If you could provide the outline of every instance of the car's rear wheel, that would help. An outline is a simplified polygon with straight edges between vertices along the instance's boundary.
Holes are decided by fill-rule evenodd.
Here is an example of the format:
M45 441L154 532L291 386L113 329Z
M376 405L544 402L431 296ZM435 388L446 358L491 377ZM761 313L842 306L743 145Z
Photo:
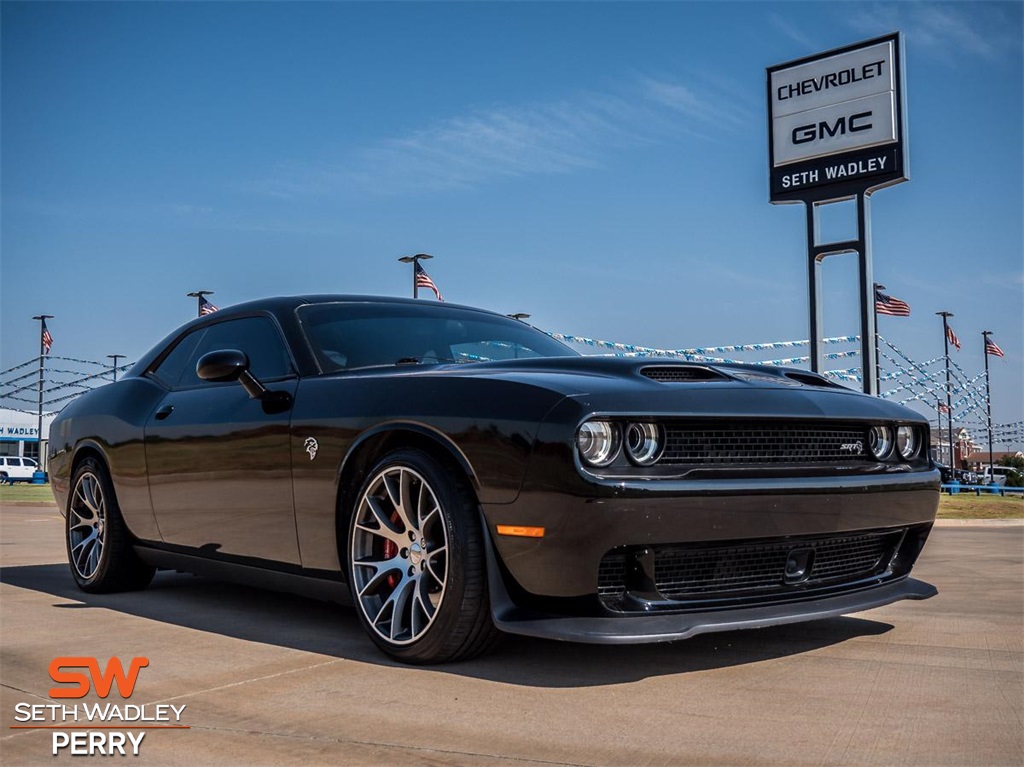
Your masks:
M457 469L441 466L435 459L420 450L406 449L391 453L376 463L358 493L349 526L349 580L360 621L373 641L388 655L408 663L438 663L469 658L488 649L499 636L490 615L483 538L477 505L468 484Z
M131 546L131 536L122 518L109 474L103 465L94 458L85 458L75 471L66 516L66 542L70 568L77 585L83 591L97 593L134 590L144 588L152 579L155 569L140 560Z

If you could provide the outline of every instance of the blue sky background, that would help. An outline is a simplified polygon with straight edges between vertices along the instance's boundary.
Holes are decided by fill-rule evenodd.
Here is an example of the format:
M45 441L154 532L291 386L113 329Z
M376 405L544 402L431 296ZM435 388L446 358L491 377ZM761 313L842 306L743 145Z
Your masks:
M905 33L911 180L872 197L875 278L914 308L911 319L880 318L881 333L920 362L942 354L940 308L956 312L952 324L965 347L955 358L971 376L983 368L980 331L991 329L1007 357L991 364L996 423L1021 420L1024 340L1022 3L1 3L2 370L37 355L39 330L31 315L50 313L55 354L97 360L115 352L134 359L196 311L188 290L211 289L219 306L267 295L324 292L408 295L411 275L396 257L425 250L436 257L425 265L447 299L504 312L525 311L543 329L668 349L807 338L806 275L803 208L768 204L765 67L898 29ZM826 266L826 335L857 334L855 258L838 256Z

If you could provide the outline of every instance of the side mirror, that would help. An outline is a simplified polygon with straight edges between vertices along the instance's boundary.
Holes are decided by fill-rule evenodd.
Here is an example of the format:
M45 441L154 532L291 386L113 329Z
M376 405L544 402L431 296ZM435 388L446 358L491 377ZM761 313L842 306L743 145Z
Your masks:
M249 359L244 352L232 349L212 351L202 356L197 363L196 372L199 378L206 381L215 382L223 382L238 381L246 391L250 398L264 400L270 394L260 381L249 372Z
M249 370L249 359L244 352L232 349L209 352L201 357L197 364L196 373L200 379L212 382L225 382L238 380L242 374Z

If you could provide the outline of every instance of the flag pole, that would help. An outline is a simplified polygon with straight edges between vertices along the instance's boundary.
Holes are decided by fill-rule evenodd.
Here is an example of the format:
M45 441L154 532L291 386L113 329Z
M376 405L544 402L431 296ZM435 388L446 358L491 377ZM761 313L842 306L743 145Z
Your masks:
M948 318L954 316L953 312L941 311L935 313L942 317L943 325L943 330L945 362L946 396L948 412L948 429L950 456L950 465L951 469L955 469L954 461L955 461L953 442L953 422L951 396L950 361L949 352L949 337Z
M877 295L879 290L884 290L885 286L878 283L873 284L872 300L874 315L874 351L875 357L876 395L881 397L880 378L880 355L878 325L878 304Z
M413 299L418 298L418 287L416 271L417 262L421 259L430 259L434 257L425 253L420 253L413 256L404 256L399 258L398 260L403 263L412 263L412 273Z
M191 292L185 294L189 297L195 297L197 300L197 316L202 316L202 311L203 297L206 295L210 295L214 293L214 291L202 290Z
M987 420L989 457L989 478L990 482L995 482L993 454L993 443L991 405L988 342L988 336L992 334L992 331L982 331L983 340L985 369L986 392Z
M46 330L45 320L53 317L53 315L40 314L31 319L40 321L39 364L37 417L37 463L39 471L43 471L44 462L42 448L42 417L45 359L45 343L44 338Z

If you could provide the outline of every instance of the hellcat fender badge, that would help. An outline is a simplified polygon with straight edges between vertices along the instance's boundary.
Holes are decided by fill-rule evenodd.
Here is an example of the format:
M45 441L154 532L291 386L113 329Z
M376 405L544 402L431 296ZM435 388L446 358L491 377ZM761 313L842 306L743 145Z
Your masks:
M310 437L305 440L304 447L309 455L311 461L314 459L318 450L318 441L314 438Z

